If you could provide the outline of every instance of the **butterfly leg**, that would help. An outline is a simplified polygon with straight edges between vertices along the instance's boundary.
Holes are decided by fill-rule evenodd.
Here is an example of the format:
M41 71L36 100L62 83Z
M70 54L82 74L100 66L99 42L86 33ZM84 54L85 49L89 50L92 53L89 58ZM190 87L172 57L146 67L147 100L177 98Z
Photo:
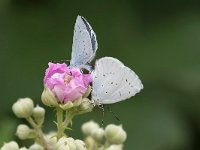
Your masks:
M100 104L98 106L101 110L102 108L102 118L101 123L103 127L104 124L104 118L105 114L104 105Z

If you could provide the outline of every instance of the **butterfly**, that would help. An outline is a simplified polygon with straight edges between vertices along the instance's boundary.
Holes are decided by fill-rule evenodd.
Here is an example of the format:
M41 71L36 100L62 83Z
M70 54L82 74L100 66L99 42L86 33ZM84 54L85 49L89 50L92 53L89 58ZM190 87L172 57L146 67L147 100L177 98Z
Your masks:
M143 89L143 85L141 81L134 71L127 67L121 62L117 59L112 57L104 57L96 61L95 65L95 69L91 72L93 84L92 82L92 101L93 101L95 105L108 104L110 104L125 100L133 96L137 93L142 89Z
M75 26L74 29L74 34L73 38L72 51L70 65L72 67L84 68L88 70L92 70L89 68L91 68L89 64L93 59L95 55L98 48L98 45L96 35L92 28L88 22L84 17L80 16L78 16L76 20Z

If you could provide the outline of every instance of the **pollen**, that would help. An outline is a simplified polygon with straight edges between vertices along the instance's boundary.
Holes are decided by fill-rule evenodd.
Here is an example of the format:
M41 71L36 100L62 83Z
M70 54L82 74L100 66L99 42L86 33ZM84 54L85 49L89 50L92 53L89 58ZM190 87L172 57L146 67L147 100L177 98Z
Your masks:
M65 74L64 78L64 82L66 86L73 78L73 77L67 74Z

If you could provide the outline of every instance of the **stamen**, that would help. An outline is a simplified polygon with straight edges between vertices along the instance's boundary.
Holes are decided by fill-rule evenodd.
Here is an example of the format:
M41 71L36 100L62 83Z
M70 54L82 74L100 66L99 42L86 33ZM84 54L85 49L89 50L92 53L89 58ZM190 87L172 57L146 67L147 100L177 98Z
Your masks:
M73 77L67 74L65 74L64 78L64 82L66 86L73 78Z

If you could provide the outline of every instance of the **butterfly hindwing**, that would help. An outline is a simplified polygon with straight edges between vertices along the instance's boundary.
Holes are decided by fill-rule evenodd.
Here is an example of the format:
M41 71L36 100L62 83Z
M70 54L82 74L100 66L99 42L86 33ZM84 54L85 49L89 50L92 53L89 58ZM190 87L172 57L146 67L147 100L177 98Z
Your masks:
M94 100L101 104L109 104L118 102L124 100L133 96L140 91L143 87L143 86L140 80L136 74L129 68L125 66L118 60L114 58L110 57L105 57L98 60L97 61L95 65L95 69L92 73L93 83L93 87L92 96Z

